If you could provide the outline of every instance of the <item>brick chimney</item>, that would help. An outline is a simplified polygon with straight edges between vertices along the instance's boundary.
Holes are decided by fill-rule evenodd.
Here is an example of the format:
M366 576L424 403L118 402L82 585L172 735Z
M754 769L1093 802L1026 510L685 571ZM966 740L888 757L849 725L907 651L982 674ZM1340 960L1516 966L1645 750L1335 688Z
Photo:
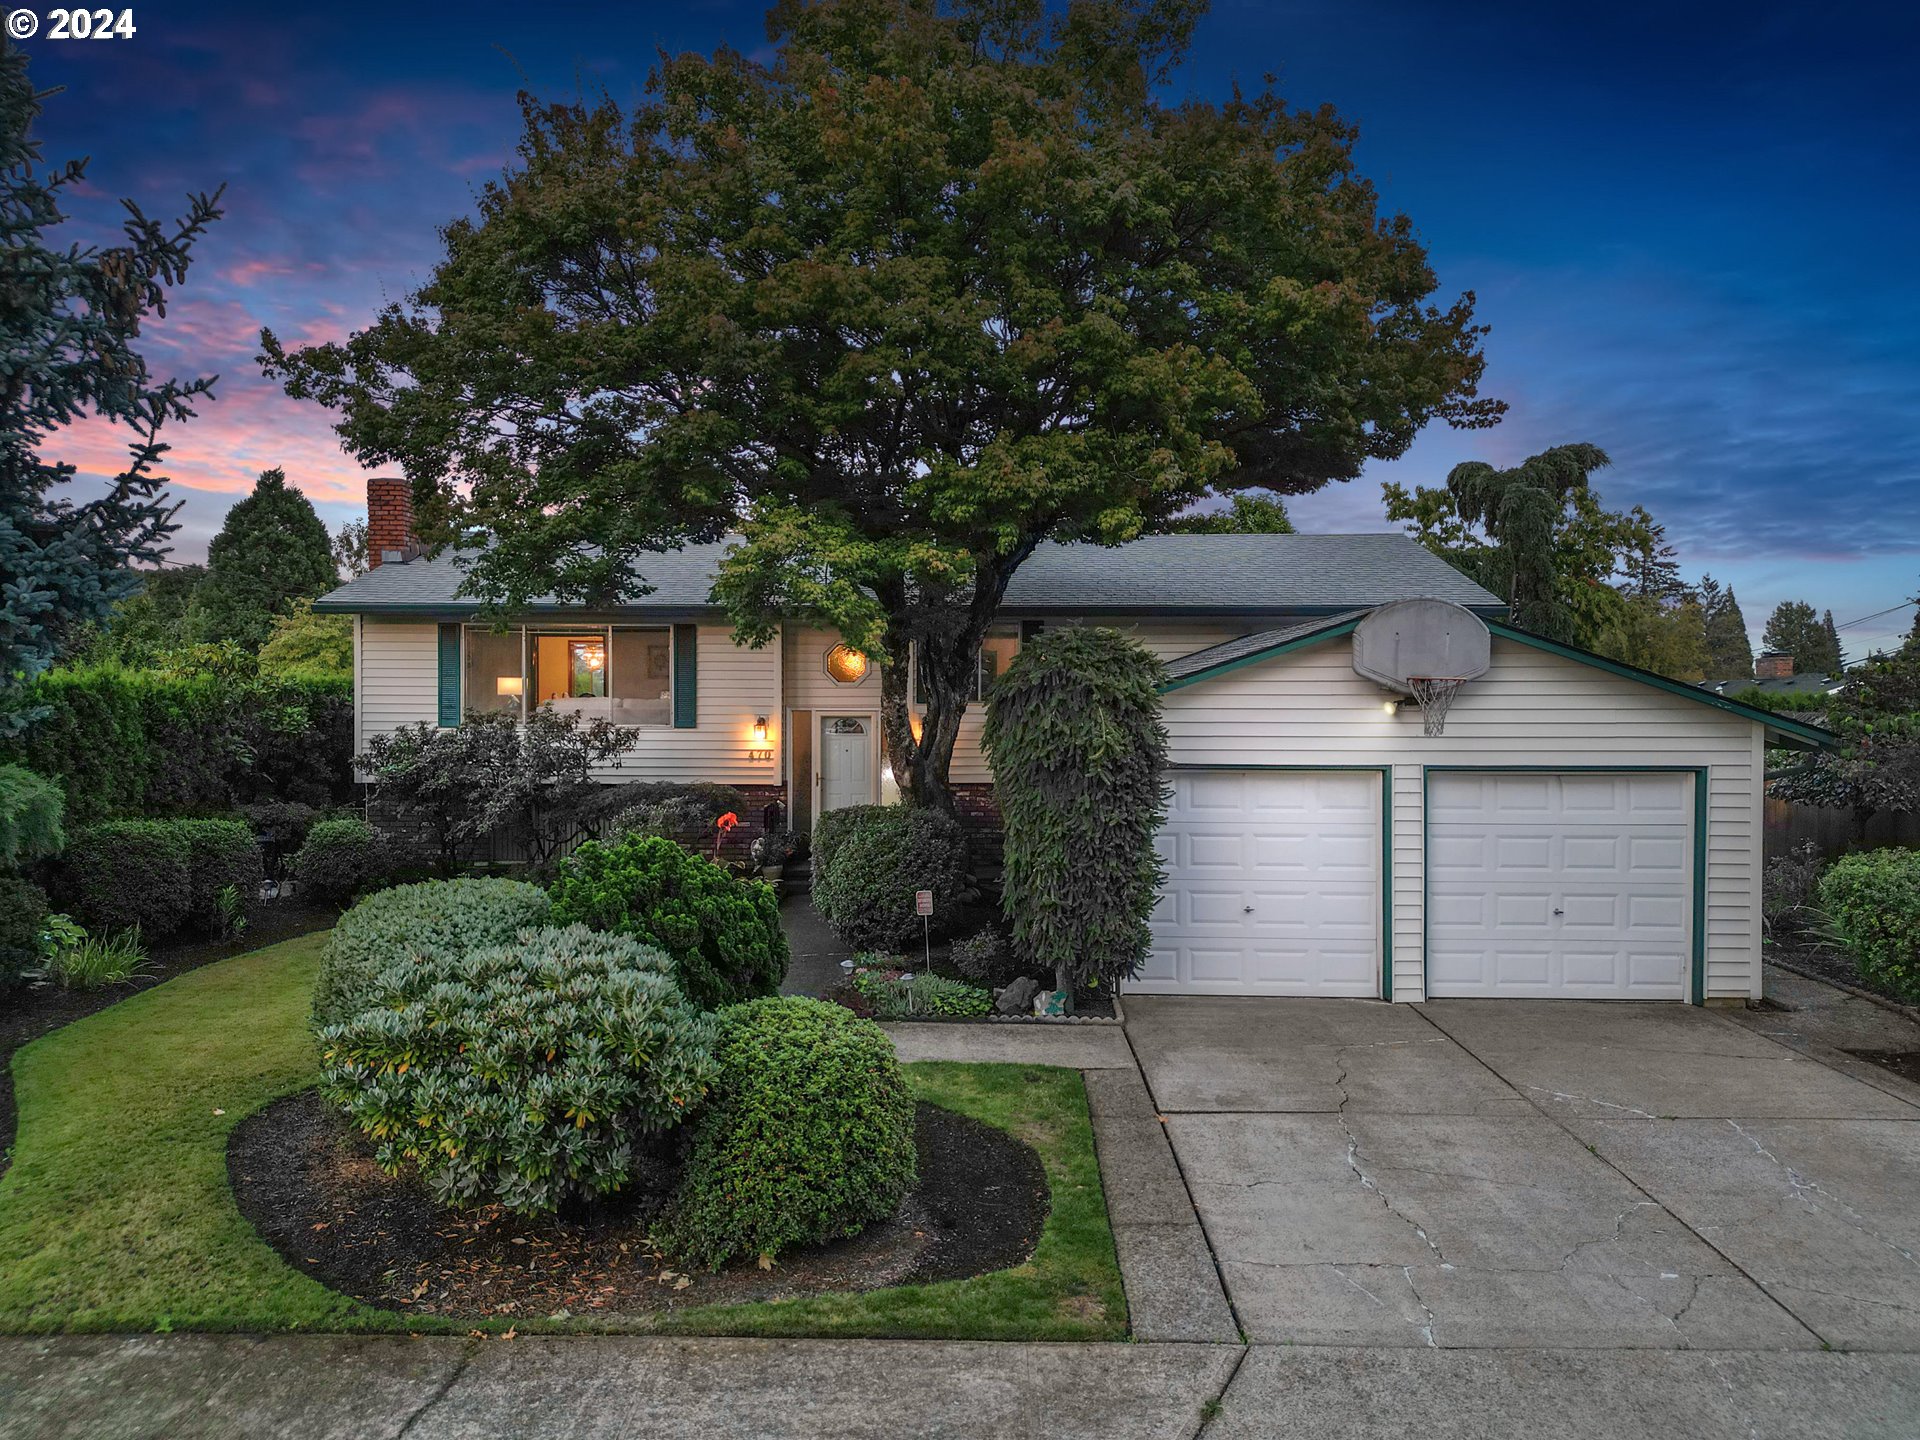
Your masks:
M369 568L377 567L384 562L404 562L419 554L420 547L413 534L413 512L410 482L403 478L369 478L367 485L367 503L368 519L367 540Z
M1792 678L1795 672L1794 658L1790 652L1775 650L1761 653L1755 660L1755 678L1759 680Z

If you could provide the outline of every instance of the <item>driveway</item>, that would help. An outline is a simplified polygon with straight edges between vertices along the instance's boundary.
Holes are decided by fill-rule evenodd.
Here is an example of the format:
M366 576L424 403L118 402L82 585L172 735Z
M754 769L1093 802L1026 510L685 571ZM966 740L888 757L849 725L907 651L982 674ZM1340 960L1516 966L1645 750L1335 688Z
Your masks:
M1241 1326L1253 1342L1352 1347L1920 1351L1920 1090L1883 1072L1857 1079L1747 1021L1689 1007L1571 1002L1441 1001L1414 1008L1361 1001L1129 997L1127 1028Z

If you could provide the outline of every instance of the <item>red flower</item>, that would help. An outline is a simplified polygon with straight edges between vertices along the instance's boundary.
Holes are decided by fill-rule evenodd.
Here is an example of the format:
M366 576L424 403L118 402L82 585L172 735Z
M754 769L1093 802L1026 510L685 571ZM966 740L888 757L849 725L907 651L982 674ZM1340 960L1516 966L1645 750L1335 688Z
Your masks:
M724 834L737 826L739 822L737 814L733 812L726 812L717 818L715 825Z

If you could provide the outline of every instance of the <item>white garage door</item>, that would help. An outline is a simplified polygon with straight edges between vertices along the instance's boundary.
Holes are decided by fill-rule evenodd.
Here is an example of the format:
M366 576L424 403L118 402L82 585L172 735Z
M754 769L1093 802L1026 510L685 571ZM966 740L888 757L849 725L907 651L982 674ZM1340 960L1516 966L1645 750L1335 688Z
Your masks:
M1168 821L1156 841L1168 878L1153 916L1153 948L1144 970L1128 989L1148 993L1374 996L1378 993L1380 968L1380 776L1361 772L1208 771L1176 774Z
M1685 999L1692 944L1693 776L1685 774L1436 773L1429 780L1427 859L1427 974L1429 995L1651 999Z

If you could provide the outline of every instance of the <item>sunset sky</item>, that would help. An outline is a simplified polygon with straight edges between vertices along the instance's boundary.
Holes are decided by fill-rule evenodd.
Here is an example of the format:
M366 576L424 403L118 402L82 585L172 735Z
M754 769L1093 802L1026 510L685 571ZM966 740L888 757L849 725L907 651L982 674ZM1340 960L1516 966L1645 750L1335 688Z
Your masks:
M1734 584L1755 635L1776 601L1800 597L1844 622L1899 604L1920 586L1920 115L1911 90L1920 37L1912 10L1844 5L1323 3L1217 3L1168 95L1215 97L1270 70L1296 104L1330 103L1363 127L1358 158L1389 205L1413 217L1449 294L1472 288L1491 330L1486 390L1511 402L1511 417L1493 433L1426 432L1406 459L1290 506L1303 530L1382 529L1378 481L1436 484L1463 457L1510 463L1556 442L1593 441L1615 458L1597 482L1610 505L1643 504L1667 525L1691 579L1705 570ZM136 7L137 36L105 42L26 41L37 85L61 85L40 127L49 160L91 154L88 190L64 239L110 237L117 196L172 214L186 191L227 184L226 209L170 315L147 331L158 368L221 376L216 401L176 434L170 471L186 504L176 558L199 558L227 507L263 467L282 465L333 525L361 510L363 471L337 448L324 411L283 398L253 360L263 324L290 340L338 339L423 281L439 252L437 233L512 156L516 88L635 96L658 49L766 48L759 5L473 4L270 6L212 3ZM1841 630L1851 655L1906 633L1911 608ZM95 475L115 468L118 442L87 432L57 452Z

